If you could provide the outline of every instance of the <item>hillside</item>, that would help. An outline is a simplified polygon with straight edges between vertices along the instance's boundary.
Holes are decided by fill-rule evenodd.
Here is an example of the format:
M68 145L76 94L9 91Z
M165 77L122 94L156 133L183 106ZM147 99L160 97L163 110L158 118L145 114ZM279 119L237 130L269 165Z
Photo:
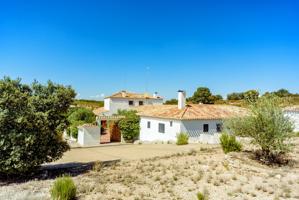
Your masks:
M74 102L74 106L88 108L93 109L97 108L102 107L104 106L104 102L102 101L91 100L79 99L77 101L77 98Z

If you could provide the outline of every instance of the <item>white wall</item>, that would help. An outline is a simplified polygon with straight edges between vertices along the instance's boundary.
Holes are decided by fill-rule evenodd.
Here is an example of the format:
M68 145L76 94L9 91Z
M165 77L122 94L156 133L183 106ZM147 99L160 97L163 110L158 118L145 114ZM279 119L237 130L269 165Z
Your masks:
M217 128L216 124L221 123L223 122L220 120L185 120L181 122L181 131L184 132L188 133L189 137L189 140L194 142L197 141L204 143L208 143L213 144L219 143L219 133L217 133ZM203 126L204 124L208 124L209 126L209 132L203 132Z
M214 144L219 143L219 133L217 133L216 124L223 122L220 120L183 120L183 121L167 119L163 119L147 117L141 117L140 126L141 130L140 131L140 141L169 141L171 140L176 141L176 135L181 132L186 132L189 136L189 142L198 142L209 143ZM158 123L165 123L165 133L158 133ZM209 124L209 132L205 133L203 131L203 124ZM151 123L151 127L147 129L147 123L149 120ZM173 121L173 125L174 126L170 127L170 121Z
M159 105L163 104L163 99L137 99L119 98L108 98L104 100L105 105L104 106L106 110L109 110L109 114L116 114L119 109L122 110L128 110L134 107L135 106L139 106L139 101L143 101L144 105ZM129 101L133 101L134 103L134 105L133 106L129 106ZM106 102L107 104L109 103L109 109L107 109L108 107L108 105L106 106Z
M104 98L104 109L106 110L110 110L110 108L111 104L110 106L111 99L110 98L106 98L105 100Z
M100 132L98 131L93 131L87 132L86 129L82 128L78 128L78 143L82 146L90 146L99 145L100 143ZM97 127L93 128L95 129L95 130L99 128ZM89 127L89 129L94 129L90 127Z
M299 131L299 112L291 111L286 111L284 112L285 116L289 117L290 120L293 121L295 126L294 131L297 132Z
M180 121L164 119L153 118L147 117L141 117L140 124L140 140L143 141L157 141L155 140L162 141L169 141L173 140L174 141L176 140L176 136L180 131ZM159 133L158 128L158 124L160 123L164 123L165 125L165 133ZM147 128L147 123L149 120L151 124L150 128ZM172 121L173 122L172 127L170 125L170 121Z

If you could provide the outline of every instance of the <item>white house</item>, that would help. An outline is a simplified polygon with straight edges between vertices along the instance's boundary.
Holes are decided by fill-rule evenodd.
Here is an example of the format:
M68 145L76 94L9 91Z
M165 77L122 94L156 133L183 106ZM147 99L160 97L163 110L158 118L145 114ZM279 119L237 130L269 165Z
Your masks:
M96 115L104 115L108 116L114 114L116 114L118 110L125 110L134 109L137 107L149 105L162 105L163 103L163 98L157 95L159 94L155 93L152 95L146 94L148 93L141 94L124 91L121 91L105 98L104 101L104 107L102 108L97 109L94 111Z
M220 105L194 104L190 104L186 105L186 93L180 90L178 93L178 105L166 105L146 106L142 108L138 108L137 111L141 118L140 123L140 141L153 141L157 140L162 141L175 141L177 133L183 132L188 133L190 142L195 141L209 143L219 143L219 134L222 129L222 123L223 119L239 116L242 116L246 114L246 110L242 108L234 106Z
M112 114L116 114L118 110L137 109L135 108L151 105L163 105L163 98L154 93L154 95L142 94L135 93L124 91L120 91L104 99L104 107L94 110L94 112L97 116L97 125L87 124L78 127L78 135L77 142L82 146L92 146L106 143L115 142L121 142L121 137L119 129L114 122L122 118L122 116L115 116Z
M284 113L286 117L287 116L294 124L294 130L295 132L299 132L299 106L291 106L293 107L288 107L284 109Z

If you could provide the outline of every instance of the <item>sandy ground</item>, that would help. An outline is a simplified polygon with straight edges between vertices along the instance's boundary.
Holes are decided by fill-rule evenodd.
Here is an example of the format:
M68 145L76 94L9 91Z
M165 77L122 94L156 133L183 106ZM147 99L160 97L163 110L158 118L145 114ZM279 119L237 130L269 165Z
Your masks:
M123 161L113 166L107 167L102 167L99 165L87 173L73 177L77 187L78 199L126 199L130 200L157 199L192 199L197 200L196 193L201 192L213 200L242 199L272 200L285 199L299 199L299 142L296 140L296 147L291 155L293 161L291 165L280 167L271 167L261 164L254 160L250 159L250 153L243 152L237 153L223 154L220 148L208 148L204 146L197 145L186 151L165 156ZM0 199L50 199L49 191L54 180L34 180L25 183L17 184L12 184L0 187ZM187 145L180 150L187 150ZM164 148L160 144L156 148Z
M52 164L58 163L79 162L104 161L115 160L120 159L124 161L149 158L157 156L163 156L176 153L189 151L189 150L201 147L207 147L211 145L193 144L178 146L174 144L144 144L140 145L126 144L123 145L112 145L95 147L87 148L75 148L65 153L63 157L59 160Z

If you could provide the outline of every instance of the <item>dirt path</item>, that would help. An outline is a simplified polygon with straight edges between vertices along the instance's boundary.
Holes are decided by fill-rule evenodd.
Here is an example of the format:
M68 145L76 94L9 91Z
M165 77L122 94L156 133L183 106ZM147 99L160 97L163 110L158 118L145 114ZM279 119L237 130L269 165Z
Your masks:
M206 147L209 145L197 144L191 144L179 146L174 144L149 144L135 145L130 145L105 146L98 147L86 148L75 148L65 153L65 155L59 160L52 164L58 163L79 162L107 161L119 159L125 161L129 160L144 159L153 157L158 156L163 156L180 152L185 152L193 149L197 150L201 147ZM208 146L211 147L211 145Z

